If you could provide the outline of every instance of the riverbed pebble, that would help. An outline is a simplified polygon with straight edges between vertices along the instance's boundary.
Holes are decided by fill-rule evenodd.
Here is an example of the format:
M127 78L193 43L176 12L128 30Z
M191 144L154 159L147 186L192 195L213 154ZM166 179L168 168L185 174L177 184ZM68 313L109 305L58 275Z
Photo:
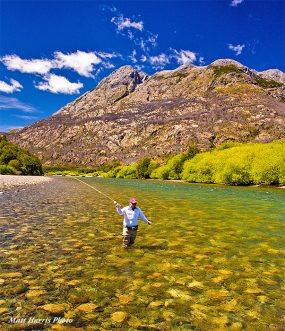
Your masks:
M2 191L15 187L22 186L39 184L49 182L53 180L51 177L37 176L27 176L7 175L0 175L0 187L1 191L0 194L1 194L5 193Z

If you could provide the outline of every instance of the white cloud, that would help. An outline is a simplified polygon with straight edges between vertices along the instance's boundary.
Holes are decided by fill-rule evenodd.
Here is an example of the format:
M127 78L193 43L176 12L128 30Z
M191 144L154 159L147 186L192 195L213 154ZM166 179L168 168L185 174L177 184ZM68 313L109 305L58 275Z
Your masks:
M129 57L133 63L136 63L137 61L136 57L137 53L136 50L132 50L134 51L132 53Z
M20 101L16 98L8 97L4 96L0 96L0 110L13 109L17 109L27 113L31 113L36 112L38 111L33 107Z
M115 65L110 62L106 62L103 64L104 68L109 69L115 68ZM97 70L104 70L101 68L99 69Z
M40 90L47 91L54 93L73 94L81 93L80 92L80 88L84 87L82 86L84 85L80 82L74 83L71 82L66 78L65 77L52 74L49 74L44 77L45 82L41 82L35 85L36 88Z
M113 13L118 12L117 8L113 6L103 5L102 8L103 11L109 11Z
M157 33L156 35L149 32L149 36L146 40L146 43L149 43L151 46L156 47L157 45L157 41L158 37Z
M134 44L140 47L144 52L149 53L151 48L157 47L157 41L158 35L154 34L149 31L144 29L144 23L142 20L136 21L131 20L130 18L126 18L123 14L116 10L117 16L111 18L111 22L115 24L117 28L117 33L127 37L129 39L134 42ZM141 33L140 37L137 33Z
M145 62L147 61L147 57L143 54L141 57L140 61L144 63Z
M20 91L23 87L19 82L13 79L10 79L10 85L3 81L0 81L0 91L3 92L8 93L12 93L16 91Z
M157 46L157 41L158 35L155 35L149 32L149 36L145 38L141 37L134 40L135 44L140 46L140 47L145 53L150 52L150 47L154 48L155 47Z
M140 65L136 64L135 66L134 64L134 69L137 71L142 71L142 68L143 70L145 66L144 65Z
M18 70L23 73L45 74L49 72L49 71L54 65L52 60L44 59L23 59L18 56L14 54L15 55L7 55L1 58L1 63L2 61L7 68L7 69L13 71Z
M245 46L244 44L241 45L239 44L235 46L231 44L228 45L229 49L233 50L236 54L236 56L240 55L241 54L243 49Z
M34 116L20 115L15 115L16 117L27 120L34 120L38 118Z
M100 58L93 52L85 52L77 50L77 52L73 53L65 54L59 51L54 53L55 60L58 68L64 68L71 69L75 71L79 74L86 77L93 77L92 72L94 69L94 64L98 64L102 62L101 58Z
M199 57L199 64L201 65L205 65L204 57Z
M135 39L135 35L132 31L128 30L130 31L127 31L127 35L130 40L134 40Z
M76 52L64 54L63 52L58 51L54 53L54 59L23 59L16 55L6 55L0 59L4 64L8 70L18 70L23 73L27 73L40 74L45 75L49 73L51 69L62 69L62 68L74 70L76 72L80 75L87 77L94 77L92 73L96 68L93 66L100 64L104 67L109 68L112 64L107 61L115 57L119 57L122 55L116 52L110 53L101 51L97 52L86 52L77 50Z
M169 58L166 54L162 53L156 56L153 56L149 57L149 61L153 68L158 69L163 69L166 65L170 63Z
M113 17L110 21L116 25L118 30L120 31L127 28L127 29L132 28L141 31L143 30L144 25L143 21L136 22L131 20L130 18L125 18L121 13L121 15L117 17Z
M232 0L230 5L234 7L235 7L243 2L245 0Z
M178 64L182 65L186 64L190 64L196 61L196 53L193 52L189 50L182 50L178 51L174 49L171 49L174 53L173 57L175 58Z
M100 58L104 59L108 58L109 59L116 57L120 57L121 55L120 53L116 52L110 53L101 51L99 52L95 52L95 54L97 54Z

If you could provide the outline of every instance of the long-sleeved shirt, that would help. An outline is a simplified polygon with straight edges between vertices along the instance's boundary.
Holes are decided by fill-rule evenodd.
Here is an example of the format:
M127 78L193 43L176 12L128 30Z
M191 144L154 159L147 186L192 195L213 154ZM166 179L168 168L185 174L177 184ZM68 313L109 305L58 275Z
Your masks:
M117 211L120 215L124 215L123 226L131 227L132 226L137 226L138 224L138 217L146 223L148 223L148 219L145 217L143 213L139 207L137 207L133 210L131 207L127 206L123 208L117 207Z

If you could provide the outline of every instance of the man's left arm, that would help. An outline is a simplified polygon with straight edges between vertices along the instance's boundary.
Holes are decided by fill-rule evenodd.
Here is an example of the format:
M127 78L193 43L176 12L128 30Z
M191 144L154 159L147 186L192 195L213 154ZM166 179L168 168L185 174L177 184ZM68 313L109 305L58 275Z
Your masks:
M139 216L143 221L149 225L153 224L145 217L145 216L141 210L139 212Z

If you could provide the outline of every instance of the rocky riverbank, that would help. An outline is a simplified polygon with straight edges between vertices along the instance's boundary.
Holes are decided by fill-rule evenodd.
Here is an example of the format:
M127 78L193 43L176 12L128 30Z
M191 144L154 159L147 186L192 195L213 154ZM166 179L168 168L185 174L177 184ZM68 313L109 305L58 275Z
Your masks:
M26 176L6 175L0 175L0 191L1 191L13 188L13 187L31 185L40 184L52 181L53 179L49 177L37 176Z

